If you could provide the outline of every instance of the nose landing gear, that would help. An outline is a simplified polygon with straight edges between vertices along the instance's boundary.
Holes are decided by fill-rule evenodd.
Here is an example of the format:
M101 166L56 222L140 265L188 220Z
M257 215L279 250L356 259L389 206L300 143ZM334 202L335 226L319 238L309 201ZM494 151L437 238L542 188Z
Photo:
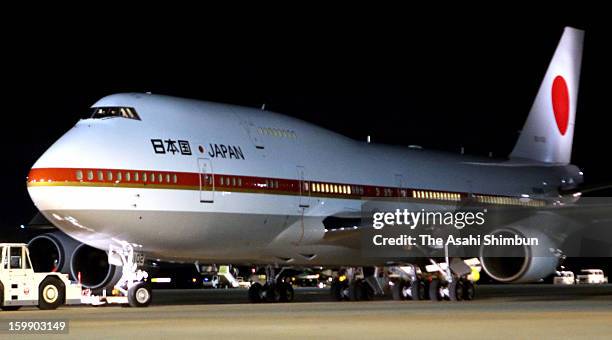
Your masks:
M152 293L151 288L147 281L148 273L137 268L144 263L136 261L132 244L125 242L119 247L111 245L108 252L108 263L122 268L122 276L115 285L113 291L118 293L111 296L106 296L106 290L103 290L103 296L90 295L90 292L82 297L81 302L94 305L113 304L121 304L128 305L132 307L146 307L152 302Z

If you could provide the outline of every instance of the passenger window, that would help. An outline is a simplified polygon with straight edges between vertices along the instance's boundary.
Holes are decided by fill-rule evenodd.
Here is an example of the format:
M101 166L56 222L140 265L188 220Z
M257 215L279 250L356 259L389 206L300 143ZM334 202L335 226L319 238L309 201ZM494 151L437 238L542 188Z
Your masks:
M117 181L122 181L122 174L123 173L119 172L117 174Z
M83 179L83 174L82 170L77 170L76 173L76 178L78 181L82 181Z
M138 182L139 180L139 174L140 173L136 172L134 174L134 181Z
M147 175L146 173L142 173L142 178L143 182L147 182Z
M159 183L163 183L163 176L160 172L160 174L158 174L158 181Z
M170 183L170 174L166 174L166 182L169 183Z
M131 174L130 172L126 172L125 175L125 180L127 181L131 181Z
M113 175L111 171L107 171L107 181L112 181L113 179Z
M173 183L177 183L178 181L177 175L175 174L173 174Z
M103 173L102 171L98 171L98 179L99 181L103 181L104 180Z
M94 177L92 169L91 171L90 169L87 173L87 179L90 181L92 181Z
M149 179L151 183L154 183L155 181L155 175L154 173L150 173L149 175Z

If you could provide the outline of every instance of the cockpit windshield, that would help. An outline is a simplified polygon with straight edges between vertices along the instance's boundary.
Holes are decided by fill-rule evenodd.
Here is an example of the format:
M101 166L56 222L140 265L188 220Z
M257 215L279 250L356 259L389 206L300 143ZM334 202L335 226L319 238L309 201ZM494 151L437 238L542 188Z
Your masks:
M95 119L101 119L117 117L121 117L130 119L141 120L137 113L135 109L131 107L93 107L93 113L90 118Z

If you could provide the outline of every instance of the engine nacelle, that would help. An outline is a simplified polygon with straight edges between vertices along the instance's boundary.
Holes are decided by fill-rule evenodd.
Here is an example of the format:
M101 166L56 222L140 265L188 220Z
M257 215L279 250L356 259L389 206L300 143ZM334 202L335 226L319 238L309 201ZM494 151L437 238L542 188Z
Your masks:
M71 258L70 272L73 277L81 277L81 282L84 287L96 290L97 289L112 288L117 281L121 278L121 269L113 265L109 264L107 252L97 249L85 244L80 244L74 251Z
M513 238L517 236L520 238L536 238L539 242L538 246L524 245L505 246L485 245L481 246L480 251L480 261L485 272L492 278L498 281L506 283L519 283L534 282L540 280L553 273L558 265L560 259L548 250L552 250L557 249L558 245L542 232L520 227L516 228L505 228L496 230L489 234L495 237Z
M75 249L81 244L67 235L59 231L42 234L31 239L28 243L28 247L33 268L36 272L50 272L55 271L67 274L70 274L71 257ZM73 280L77 278L72 277Z
M81 282L83 287L93 289L112 288L119 279L121 275L121 269L109 264L108 257L106 252L81 243L73 239L61 231L57 231L49 233L41 234L31 239L28 244L32 265L35 271L40 272L50 272L55 271L68 274L72 280L77 280L80 272Z

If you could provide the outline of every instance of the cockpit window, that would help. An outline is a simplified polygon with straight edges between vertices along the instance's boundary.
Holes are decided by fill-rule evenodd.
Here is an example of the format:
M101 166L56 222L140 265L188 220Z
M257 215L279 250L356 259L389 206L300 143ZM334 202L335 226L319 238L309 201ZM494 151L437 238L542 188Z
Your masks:
M96 119L110 118L117 117L121 117L130 119L141 120L137 113L135 109L131 107L93 107L93 113L91 118Z

